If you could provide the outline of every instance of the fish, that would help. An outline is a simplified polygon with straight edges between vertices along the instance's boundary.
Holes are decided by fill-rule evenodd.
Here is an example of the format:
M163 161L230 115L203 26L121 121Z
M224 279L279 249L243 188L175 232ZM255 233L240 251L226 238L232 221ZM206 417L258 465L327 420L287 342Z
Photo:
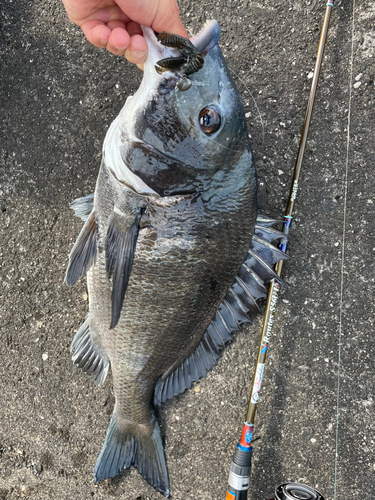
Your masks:
M176 44L168 47L168 36L161 41L151 28L142 27L149 50L142 81L136 93L127 99L123 109L108 130L104 142L100 169L94 193L74 201L70 207L85 222L70 255L65 281L70 286L87 275L89 314L73 339L71 347L73 362L93 379L99 387L104 384L111 366L115 403L105 441L95 466L94 479L96 483L115 476L133 465L156 490L168 497L170 492L163 440L154 408L188 389L216 365L224 348L233 338L233 333L250 322L249 314L259 311L257 300L267 295L267 283L277 278L272 265L287 256L273 244L284 235L273 227L277 221L257 214L257 177L240 94L231 76L219 46L220 29L217 21L210 21L190 42L194 47L194 65L185 50L183 58ZM184 69L189 69L188 85L187 78Z

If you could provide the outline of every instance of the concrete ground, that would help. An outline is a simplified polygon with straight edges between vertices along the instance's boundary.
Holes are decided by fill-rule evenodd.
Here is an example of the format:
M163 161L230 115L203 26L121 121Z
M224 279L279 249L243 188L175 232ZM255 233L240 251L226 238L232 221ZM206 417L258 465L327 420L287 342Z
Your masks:
M1 66L0 253L0 499L81 500L93 499L152 500L163 498L133 469L118 478L93 486L93 468L104 439L114 402L111 377L100 390L71 363L69 348L73 335L84 319L88 306L84 279L71 289L63 283L68 256L82 224L68 210L69 201L93 191L100 163L101 146L107 129L129 95L137 89L142 74L123 59L90 46L79 29L69 22L59 0L2 0L0 8ZM301 180L290 252L293 260L286 264L285 277L288 286L279 303L257 418L250 498L260 500L271 498L275 486L290 479L314 486L329 500L372 500L375 483L374 432L374 223L375 5L371 0L337 0L334 9ZM286 205L311 79L325 6L324 0L205 1L181 0L181 18L192 33L200 29L206 19L217 18L222 28L221 45L243 96L260 181L259 203L262 213L281 218ZM160 418L165 441L173 500L224 498L229 467L244 417L262 319L258 317L252 326L239 335L210 374L193 389L161 407Z

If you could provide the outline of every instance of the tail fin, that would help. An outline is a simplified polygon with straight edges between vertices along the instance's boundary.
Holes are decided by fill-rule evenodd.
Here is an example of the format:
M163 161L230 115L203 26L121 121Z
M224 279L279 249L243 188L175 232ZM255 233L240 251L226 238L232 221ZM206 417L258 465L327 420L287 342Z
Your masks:
M95 466L94 475L95 483L115 476L132 465L136 467L141 475L158 491L169 497L169 483L164 451L159 425L154 416L155 427L150 437L140 434L135 435L129 430L120 428L117 424L115 415L112 416L106 438L102 449Z

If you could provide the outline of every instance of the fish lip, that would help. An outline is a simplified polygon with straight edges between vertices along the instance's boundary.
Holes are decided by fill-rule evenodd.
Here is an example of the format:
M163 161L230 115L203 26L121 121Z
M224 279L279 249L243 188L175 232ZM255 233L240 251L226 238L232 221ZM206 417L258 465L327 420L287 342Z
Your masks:
M206 21L206 22L202 30L192 37L190 40L195 47L205 56L218 42L220 37L220 28L218 23L216 20ZM153 28L142 26L143 35L147 42L149 50L148 60L154 65L159 60L166 57L171 57L179 55L179 51L172 48L166 47L159 42Z
M196 48L205 56L219 41L220 37L220 26L216 20L211 20L206 22L202 30L192 37L191 41Z

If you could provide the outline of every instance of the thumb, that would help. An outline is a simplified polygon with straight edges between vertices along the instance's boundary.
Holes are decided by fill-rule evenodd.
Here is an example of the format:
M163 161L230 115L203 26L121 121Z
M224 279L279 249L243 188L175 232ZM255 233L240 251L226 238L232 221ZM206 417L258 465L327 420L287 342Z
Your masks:
M185 37L189 37L180 19L178 6L176 0L116 0L117 4L126 15L132 20L141 25L151 27L157 32L167 31Z
M180 19L179 10L176 0L160 0L159 7L153 22L152 23L152 27L156 32L160 33L164 31L178 35L187 38L189 38L188 34Z

